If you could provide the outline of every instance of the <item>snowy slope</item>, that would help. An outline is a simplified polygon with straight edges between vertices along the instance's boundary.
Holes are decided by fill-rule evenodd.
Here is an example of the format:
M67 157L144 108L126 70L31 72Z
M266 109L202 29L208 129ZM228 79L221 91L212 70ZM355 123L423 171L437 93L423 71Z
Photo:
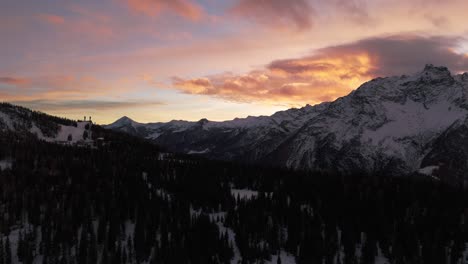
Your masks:
M331 104L329 109L307 122L298 134L282 147L294 150L286 158L286 165L297 168L320 168L325 169L334 167L341 171L363 169L370 172L389 169L388 167L400 172L409 172L419 170L421 161L429 150L432 142L453 124L458 121L466 119L468 112L465 102L467 88L467 83L457 82L446 68L427 65L423 71L412 76L406 76L375 79L363 85L358 89L347 96L339 99Z
M125 132L151 140L157 144L162 145L175 152L203 155L214 158L223 159L241 159L245 161L258 160L270 153L281 144L283 140L294 134L308 120L314 117L327 108L328 102L314 106L306 106L302 108L278 112L271 116L265 116L241 118L222 122L215 122L204 119L194 122L175 120L165 123L156 123L142 124L125 117L105 127Z
M396 174L417 172L429 153L433 153L435 141L450 129L454 130L464 124L468 116L467 96L468 92L468 73L453 76L447 68L427 65L422 71L415 74L374 79L366 83L348 95L333 102L279 112L271 116L251 117L222 122L214 122L203 119L197 122L172 121L167 123L141 124L131 121L115 123L107 127L124 131L136 126L136 135L147 138L176 152L200 154L211 158L265 163L295 168L335 170L343 172L362 171L371 173L380 172ZM438 166L436 159L426 162L423 167Z
M64 121L59 118L52 117L41 113L31 111L31 110L17 106L6 104L0 104L0 131L8 131L18 133L30 133L45 141L68 144L75 144L79 143L84 145L94 143L91 139L92 134L91 130L92 122L76 122L69 120Z

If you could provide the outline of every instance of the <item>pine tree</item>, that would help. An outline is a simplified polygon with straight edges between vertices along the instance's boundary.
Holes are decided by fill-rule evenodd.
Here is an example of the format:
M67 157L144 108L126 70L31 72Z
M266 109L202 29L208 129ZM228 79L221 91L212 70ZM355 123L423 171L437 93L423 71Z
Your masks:
M3 240L3 235L0 234L0 264L5 264L5 259L4 259L5 257L4 250L5 252Z
M5 247L5 264L11 264L12 262L12 257L10 241L8 235L6 240Z
M23 262L24 245L25 243L23 239L23 233L21 230L19 233L17 248L16 256L17 255L19 261L22 262Z
M277 263L278 264L282 264L280 253L279 251L278 255L276 264Z

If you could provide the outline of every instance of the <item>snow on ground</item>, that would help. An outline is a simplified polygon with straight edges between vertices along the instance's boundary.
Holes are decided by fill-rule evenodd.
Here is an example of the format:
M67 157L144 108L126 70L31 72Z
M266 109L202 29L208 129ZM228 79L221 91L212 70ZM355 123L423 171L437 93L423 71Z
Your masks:
M255 191L247 189L231 189L231 195L235 198L240 197L240 199L251 199L257 196L258 196L258 191Z
M197 210L193 209L192 205L190 205L190 213L191 217L198 217L202 214L202 210L200 209Z
M436 166L432 165L434 166L429 166L422 168L417 171L421 174L423 174L429 176L433 176L433 172L439 169L439 166Z
M86 129L86 124L93 125L89 122L77 122L77 127L71 126L60 125L58 133L55 137L48 137L44 136L41 130L33 123L30 132L36 135L40 139L50 142L64 142L75 143L79 142L92 143L91 135L91 131ZM83 135L86 130L88 133L88 138L84 141ZM67 141L70 134L72 136L71 141Z
M8 159L3 159L5 160L0 160L0 170L2 170L11 169L12 167L12 160Z
M43 140L47 140L47 139L43 134L41 130L33 123L32 126L29 131L33 134L35 134L37 138Z
M232 120L224 121L216 122L218 121L210 121L203 126L207 129L212 128L247 128L252 127L267 126L272 124L272 120L271 117L267 116L259 116L255 117L253 116L249 116L245 118L236 118Z
M168 199L166 200L171 201L172 198L170 193L166 191L167 190L161 188L157 188L156 190L155 188L155 192L158 197Z
M0 112L0 118L6 125L9 130L14 130L13 122L11 120L9 116L9 115L6 114L2 112Z
M220 233L227 233L229 242L232 245L233 249L234 256L233 257L231 260L231 264L235 264L240 263L238 262L242 260L242 257L235 241L235 232L230 228L224 226L223 223L219 222L217 222L217 223Z
M159 155L158 156L157 159L159 160L163 160L167 159L171 157L172 153L170 153L161 152L157 154Z
M383 254L381 249L379 245L377 245L377 251L378 249L377 255L375 259L375 264L390 264L390 262Z
M71 135L72 137L71 143L75 143L79 141L84 140L83 135L86 130L85 126L89 124L92 125L88 122L77 122L77 127L60 125L60 128L58 133L56 137L55 136L55 141L61 141L63 142L68 141L68 136ZM88 131L88 139L84 141L88 142L92 141L90 131Z
M434 179L439 181L441 179L433 175L435 171L437 171L439 168L439 166L432 165L434 166L429 166L422 168L418 170L418 173L428 176Z
M66 142L75 143L79 142L90 143L92 142L91 135L91 131L86 129L86 125L92 125L92 122L80 121L82 122L77 122L77 126L71 126L59 125L59 131L55 137L46 137L38 126L33 122L29 131L34 134L40 139L50 142ZM0 121L6 124L8 130L14 131L15 129L14 123L10 116L0 111ZM88 131L88 139L84 140L83 135L85 131ZM72 140L68 141L69 134L72 136Z
M279 257L281 258L281 263L284 264L296 264L296 261L294 256L290 254L283 250L281 250L280 253ZM266 264L276 264L278 259L278 255L272 255L271 257L271 261L265 261Z
M209 152L211 150L208 148L205 149L200 151L191 150L186 154L204 154Z
M9 235L8 233L8 238L10 242L11 253L12 259L12 263L21 263L18 259L17 252L20 233L28 230L32 230L34 228L33 226L29 224L28 224L23 225L23 226L10 231ZM35 259L35 263L42 263L37 261L39 257L41 261L42 260L42 256L37 256ZM6 236L0 235L0 239L1 237L5 243L6 239ZM36 241L36 249L40 248L39 247L39 242L41 241ZM37 232L40 230L34 229L33 232Z
M191 217L199 217L202 213L207 215L212 222L218 222L219 219L221 221L225 219L226 213L227 212L220 212L206 213L202 211L202 209L195 210L191 205L190 208L190 213Z
M133 238L134 233L135 229L135 223L131 222L133 221L127 220L125 223L125 239L129 238L127 237Z
M462 255L460 261L461 262L456 262L459 263L468 263L468 243L465 243L465 248L463 252L462 251Z
M162 134L158 132L154 132L145 138L149 139L153 139L153 140L158 138L158 137Z
M426 108L424 104L410 100L404 104L400 104L395 102L384 102L383 104L387 117L390 122L388 122L376 130L366 130L363 135L363 140L370 139L373 144L377 144L389 138L396 139L418 135L423 131L429 133L438 134L448 127L456 121L465 118L467 114L466 110L462 109L447 101L441 101Z
M210 219L210 221L217 221L218 219L222 221L223 220L224 220L226 216L226 212L218 212L214 213L209 213L208 215Z

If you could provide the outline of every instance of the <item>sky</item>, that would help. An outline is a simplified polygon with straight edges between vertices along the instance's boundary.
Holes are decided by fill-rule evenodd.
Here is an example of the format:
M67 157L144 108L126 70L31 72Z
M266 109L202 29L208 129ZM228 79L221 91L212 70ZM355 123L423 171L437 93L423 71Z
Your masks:
M252 115L269 115L280 110L328 101L344 96L371 78L416 73L429 63L446 66L454 73L468 72L468 25L466 16L467 0L287 0L34 0L1 0L0 5L0 101L10 102L51 114L76 119L91 115L94 121L103 124L110 123L125 115L139 122L150 122L176 120L225 120Z

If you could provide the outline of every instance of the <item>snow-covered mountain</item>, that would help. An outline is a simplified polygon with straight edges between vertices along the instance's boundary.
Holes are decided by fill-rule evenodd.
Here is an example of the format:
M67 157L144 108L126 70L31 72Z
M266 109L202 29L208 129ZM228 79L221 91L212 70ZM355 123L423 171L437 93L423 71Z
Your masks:
M315 106L306 106L302 108L278 112L271 116L250 117L221 122L215 122L202 119L197 122L179 121L174 120L167 123L155 123L143 124L135 122L127 117L123 117L107 127L113 129L118 130L149 139L160 145L166 146L170 151L192 154L204 154L210 157L219 159L251 161L259 160L273 152L282 144L284 140L292 135L300 129L304 123L318 115L327 108L329 103L325 103Z
M364 84L348 95L329 103L278 112L271 116L250 117L222 122L214 122L203 119L197 122L177 121L144 124L138 123L125 117L106 127L149 139L173 151L191 154L200 154L213 158L266 163L294 168L333 170L344 172L356 171L374 173L407 173L418 172L436 177L456 177L440 175L441 170L446 175L456 170L468 169L468 73L453 76L447 68L428 65L421 71L415 74L374 79ZM455 165L452 157L460 161Z

